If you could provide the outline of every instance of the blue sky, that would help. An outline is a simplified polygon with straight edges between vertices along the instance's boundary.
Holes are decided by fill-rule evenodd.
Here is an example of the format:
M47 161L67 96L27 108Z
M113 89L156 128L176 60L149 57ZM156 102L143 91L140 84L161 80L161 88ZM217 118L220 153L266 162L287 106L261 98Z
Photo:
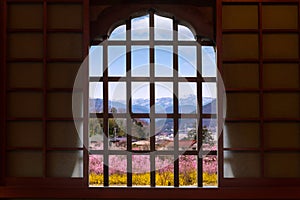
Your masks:
M192 77L196 77L197 50L195 46L179 46L178 50L179 64L179 76ZM155 46L155 76L164 77L171 77L173 73L173 69L172 46ZM109 67L108 72L109 76L126 76L126 50L125 46L108 46L108 63ZM131 75L136 76L149 77L149 46L132 46L131 52L132 68ZM216 64L215 53L213 47L202 46L202 76L207 77L216 76ZM149 40L149 15L132 19L132 30L131 34L132 40ZM89 62L90 76L100 76L103 72L103 50L101 45L90 47ZM155 15L154 21L155 25L155 40L172 40L172 19L162 17ZM120 98L126 97L126 83L119 84L110 84L110 99L115 100L121 100ZM146 93L149 94L149 83L133 83L132 88L133 94L133 98L147 98ZM172 97L172 84L168 83L156 84L156 98L167 97ZM195 41L193 34L186 26L179 25L178 30L178 39L184 41ZM125 25L121 25L114 30L108 40L125 40ZM216 97L215 83L203 83L203 96L208 97ZM182 97L192 94L196 94L196 87L192 84L184 83L181 90L179 86L179 92ZM102 98L102 85L94 83L90 85L90 98Z

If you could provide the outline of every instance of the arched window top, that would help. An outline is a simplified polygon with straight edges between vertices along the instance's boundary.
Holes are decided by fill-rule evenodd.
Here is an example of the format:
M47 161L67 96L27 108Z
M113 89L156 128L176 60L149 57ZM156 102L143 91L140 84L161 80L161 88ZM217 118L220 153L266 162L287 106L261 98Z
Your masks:
M158 14L154 14L154 40L158 40L171 41L173 40L174 22L175 20L169 17L166 17ZM132 18L130 22L131 28L131 40L150 40L150 33L149 28L151 27L149 14L144 15ZM196 41L196 36L193 32L193 30L188 27L184 25L179 23L176 33L179 41ZM117 40L126 41L126 23L124 22L123 24L119 25L112 29L112 30L109 34L109 40Z
M109 40L126 40L126 25L124 24L122 25L121 25L117 27L114 29L113 30L110 35Z
M215 2L210 0L196 1L192 4L179 3L174 2L174 4L154 3L157 1L153 0L149 3L142 3L136 4L128 2L126 9L120 5L114 4L110 6L100 8L97 4L92 3L93 11L90 23L90 34L91 44L95 45L110 37L110 40L117 40L121 39L124 40L125 35L119 38L115 38L115 32L126 29L125 26L119 27L131 21L137 20L153 11L155 15L155 19L150 27L156 27L161 28L163 23L164 29L170 29L172 24L170 23L175 21L178 25L178 32L183 32L185 36L178 38L180 40L197 40L198 42L207 44L214 45L216 40L215 17ZM157 40L164 40L158 37L153 39ZM132 31L135 27L130 27ZM164 36L169 35L164 32Z

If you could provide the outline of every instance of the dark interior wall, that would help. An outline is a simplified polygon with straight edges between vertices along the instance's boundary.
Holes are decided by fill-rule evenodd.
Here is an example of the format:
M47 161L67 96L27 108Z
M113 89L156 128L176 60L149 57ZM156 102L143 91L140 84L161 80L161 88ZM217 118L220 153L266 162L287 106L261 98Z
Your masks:
M270 178L278 178L281 183L286 181L292 183L300 177L300 155L298 151L300 147L299 104L299 79L299 2L291 2L285 1L274 3L264 1L248 3L222 3L222 55L220 55L223 77L227 92L227 112L224 130L224 177L243 179L249 184L259 184ZM224 179L225 183L231 179ZM246 179L252 179L251 183Z
M255 186L268 187L272 185L284 185L289 191L282 191L286 198L296 198L300 179L300 130L299 85L300 79L299 60L299 1L253 1L238 3L233 1L219 0L217 41L219 64L227 92L227 113L223 139L224 150L220 154L224 161L220 186L224 188L237 187L242 189L218 191L212 196L208 193L198 198L217 198L219 192L220 198L239 198L238 193L250 195L242 198L276 197L276 191L269 188L262 190L249 188ZM70 170L76 162L82 164L83 147L77 134L72 120L71 99L73 83L78 69L85 55L85 42L84 16L85 10L83 1L21 1L9 1L1 1L1 8L7 10L7 15L3 17L7 26L1 30L0 36L4 39L1 48L1 70L3 77L1 84L1 104L4 111L1 114L1 147L0 164L2 171L0 191L0 198L30 197L50 196L51 189L44 193L32 188L28 191L17 189L25 186L40 187L60 187L67 186L81 189L56 194L62 198L86 195L94 196L90 191L82 190L82 185L86 183L80 170L76 171ZM194 193L188 198L197 198ZM14 191L11 187L18 187ZM250 192L257 191L256 195Z
M82 170L73 171L74 162L82 162L83 146L75 129L72 112L72 94L75 77L84 57L87 46L84 49L83 2L79 1L69 1L65 2L53 1L2 1L5 6L5 19L6 26L3 32L6 44L5 51L5 75L3 81L5 85L5 96L6 104L4 108L6 122L3 137L6 163L1 165L5 168L5 177L10 180L16 177L38 177L42 178L49 177L83 177Z

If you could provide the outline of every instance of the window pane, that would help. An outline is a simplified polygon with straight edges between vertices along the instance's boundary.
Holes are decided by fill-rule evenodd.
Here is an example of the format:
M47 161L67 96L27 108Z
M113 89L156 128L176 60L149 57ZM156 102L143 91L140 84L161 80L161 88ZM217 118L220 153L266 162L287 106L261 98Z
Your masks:
M103 46L99 46L101 45L97 46L91 46L89 52L89 76L91 77L95 76L98 77L102 77L103 75Z
M103 119L91 118L89 120L89 150L103 150Z
M202 128L203 142L202 146L203 150L207 150L208 151L213 150L217 150L217 142L218 138L217 131L217 119L209 118L202 120Z
M150 186L150 156L148 155L133 155L132 158L132 185L135 186Z
M155 149L159 151L160 150L174 150L174 124L173 119L167 118L158 118L156 119L155 120Z
M109 107L109 112L114 113L125 113L126 111L126 83L124 82L109 82L108 88L109 90L108 89Z
M150 84L146 82L132 82L132 96L131 94L132 102L132 112L135 113L149 113L150 107L150 88L149 86Z
M144 16L132 19L131 22L131 36L132 40L149 40L149 15L146 15Z
M197 73L197 55L196 50L197 50L195 46L179 46L178 49L178 68L179 76L184 77L196 77Z
M112 31L109 37L109 40L126 40L126 25L122 25L120 26L119 26Z
M90 82L89 85L89 112L92 113L102 113L103 111L103 83L101 82Z
M173 75L173 47L171 46L155 46L155 76L158 77L172 77Z
M131 74L134 78L136 76L145 77L149 77L149 62L150 64L149 57L149 47L147 46L132 46L131 51L131 57L132 61L131 68Z
M90 155L89 158L89 182L90 186L103 186L104 179L103 172L103 155Z
M126 150L127 140L127 135L126 137L127 128L126 130L127 125L126 123L126 119L118 118L110 118L109 121L109 149L114 150Z
M131 131L132 141L132 150L136 150L141 151L150 150L150 119L146 118L138 118L136 119L132 119L132 127Z
M173 83L171 82L156 82L155 85L155 112L158 113L173 113Z
M127 156L125 155L110 155L109 158L109 185L112 186L126 186L127 184Z
M124 46L109 46L108 49L108 75L111 76L125 76L126 74L126 47Z
M216 93L216 83L202 83L202 96L203 94L202 101L203 108L202 112L206 114L214 114L218 113L215 111L217 110L216 101L217 94Z
M178 86L179 91L178 92L179 98L178 96L179 103L179 113L196 113L197 109L197 92L196 83L179 83Z
M185 26L181 25L178 25L178 40L183 40L181 41L185 40L190 41L195 41L195 39L194 35L191 31L190 29Z
M171 155L159 155L161 156L156 156L155 160L156 172L156 186L173 186L174 184L174 167L173 163L174 161L174 157Z
M155 40L172 40L173 38L173 20L169 18L163 17L156 15L154 15L154 25L155 29L154 32L154 36Z
M207 46L202 46L202 76L205 77L216 77L216 72L217 68L216 63L216 57L215 52L213 47Z
M179 150L196 150L197 148L197 119L187 118L183 118L179 119L179 132L178 130L179 136Z
M213 155L208 155L210 156L204 156L203 159L203 186L217 186L218 182L218 177L217 173L218 167L217 156Z
M183 156L179 156L179 182L180 186L197 186L197 156L193 155L181 155Z

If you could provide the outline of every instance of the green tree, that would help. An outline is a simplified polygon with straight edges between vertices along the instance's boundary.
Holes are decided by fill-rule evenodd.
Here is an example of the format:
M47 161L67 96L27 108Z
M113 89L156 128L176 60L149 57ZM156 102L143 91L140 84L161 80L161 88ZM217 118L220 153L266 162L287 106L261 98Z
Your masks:
M202 139L203 144L209 144L211 146L215 145L216 141L214 139L213 134L207 127L203 127L202 131L203 139L203 141ZM193 139L196 140L197 138L197 134L196 129L193 129L188 132L188 137L189 139Z
M213 134L205 125L202 130L203 139L203 143L205 144L209 144L211 146L215 145L215 141L213 135Z
M102 119L94 118L90 118L89 121L89 137L91 137L97 134L102 134L103 132L103 128L102 130L103 125L103 121Z
M145 131L145 128L143 124L141 123L143 122L138 121L135 119L133 119L132 132L132 136L137 138L140 139L146 139L147 135Z

